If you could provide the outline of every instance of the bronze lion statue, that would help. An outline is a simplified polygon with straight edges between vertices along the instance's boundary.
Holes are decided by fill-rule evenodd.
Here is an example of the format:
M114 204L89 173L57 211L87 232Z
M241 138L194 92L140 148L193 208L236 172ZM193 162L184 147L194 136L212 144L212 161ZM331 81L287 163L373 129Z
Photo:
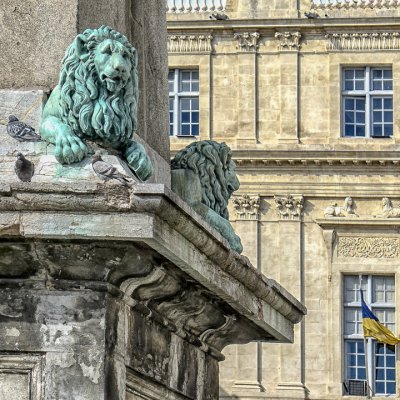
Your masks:
M89 151L83 139L91 140L120 151L130 167L140 179L145 180L152 175L152 164L143 146L131 139L137 127L138 90L137 57L136 51L125 36L109 27L103 26L97 29L87 29L83 34L79 34L68 48L63 60L58 84L51 94L44 108L40 134L43 139L55 145L55 158L64 165L81 161Z
M172 189L190 205L213 227L227 239L232 249L240 253L243 249L240 239L235 233L228 219L228 201L234 191L238 190L240 184L235 172L235 164L232 159L231 150L225 143L218 143L214 141L208 140L192 143L176 154L171 163L172 173Z

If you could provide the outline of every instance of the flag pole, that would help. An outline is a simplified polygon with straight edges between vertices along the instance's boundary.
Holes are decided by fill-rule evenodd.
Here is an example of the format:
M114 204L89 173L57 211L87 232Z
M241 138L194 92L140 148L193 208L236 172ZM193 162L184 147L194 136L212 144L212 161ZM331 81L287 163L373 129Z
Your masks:
M369 378L369 371L368 360L367 339L368 338L364 337L364 344L365 362L366 376L367 390L367 394L366 398L369 399L371 398L371 394Z
M366 375L367 393L366 398L369 399L371 398L371 394L369 378L369 374L368 357L368 346L367 339L364 335L364 331L363 333L364 346L365 364ZM359 286L360 292L362 295L362 276L363 275L359 274Z

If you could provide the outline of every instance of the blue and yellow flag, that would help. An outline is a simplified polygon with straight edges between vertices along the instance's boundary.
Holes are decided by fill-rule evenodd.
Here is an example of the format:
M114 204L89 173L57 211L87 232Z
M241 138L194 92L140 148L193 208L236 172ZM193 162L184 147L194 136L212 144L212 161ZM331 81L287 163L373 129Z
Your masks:
M379 322L379 320L372 312L366 304L363 298L363 293L360 288L361 301L362 313L362 317L363 331L364 337L370 337L374 338L379 342L391 345L395 345L400 342L400 338L398 338L388 329L384 325Z

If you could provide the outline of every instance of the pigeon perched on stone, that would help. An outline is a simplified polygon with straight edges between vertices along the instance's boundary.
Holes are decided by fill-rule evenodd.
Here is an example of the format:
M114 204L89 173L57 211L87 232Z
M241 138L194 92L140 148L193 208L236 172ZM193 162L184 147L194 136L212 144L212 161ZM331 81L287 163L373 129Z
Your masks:
M18 120L18 118L13 115L9 115L9 121L7 125L7 131L10 136L17 140L21 142L25 141L32 142L36 142L41 140L41 137L36 133L34 128L28 125L23 122Z
M221 20L227 20L228 18L229 17L225 14L222 14L215 12L213 13L209 16L210 19Z
M311 19L321 18L320 17L320 15L318 13L312 12L305 12L304 14L306 18Z
M34 174L34 164L30 161L26 159L22 153L18 153L17 155L17 159L15 163L15 172L17 176L21 181L26 182L30 182Z
M120 173L114 166L102 160L101 154L100 152L96 152L93 157L92 162L92 166L93 170L99 178L106 180L115 179L123 185L128 186L133 186L135 182L133 179Z

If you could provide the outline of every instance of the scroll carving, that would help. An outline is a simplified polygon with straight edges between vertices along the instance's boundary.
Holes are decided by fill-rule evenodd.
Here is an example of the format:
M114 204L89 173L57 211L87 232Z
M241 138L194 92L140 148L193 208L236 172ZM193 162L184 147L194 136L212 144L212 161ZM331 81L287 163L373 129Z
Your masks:
M299 50L301 47L301 38L302 36L300 32L278 32L275 34L275 38L279 39L279 44L278 49L281 50Z
M260 209L260 196L254 196L245 195L233 198L233 203L235 210L236 215L238 219L247 220L258 220L260 216L259 207Z
M338 257L365 258L396 258L400 256L400 238L390 238L368 237L339 237L338 244Z
M242 33L235 33L234 36L235 39L238 40L238 48L242 50L243 51L256 51L259 47L258 43L260 38L260 34L257 32L252 33L246 32Z
M303 212L304 200L303 196L297 196L295 197L291 195L285 196L275 196L274 198L278 213L281 219L294 220L299 220L302 216Z
M203 52L212 52L212 43L213 35L168 35L168 52L175 53Z
M379 32L369 33L363 32L365 33L329 33L324 36L328 39L328 50L396 50L400 49L400 32Z

